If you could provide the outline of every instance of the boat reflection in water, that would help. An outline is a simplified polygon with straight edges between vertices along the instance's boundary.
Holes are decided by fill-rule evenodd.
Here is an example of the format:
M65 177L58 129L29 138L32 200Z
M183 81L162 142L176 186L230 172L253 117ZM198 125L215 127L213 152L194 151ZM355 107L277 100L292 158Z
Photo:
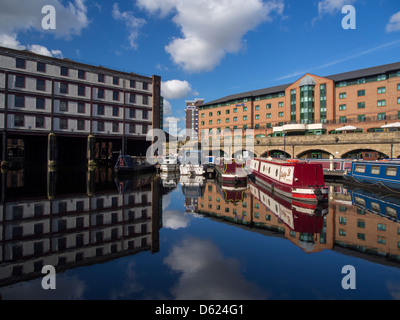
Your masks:
M185 197L185 209L187 213L195 214L199 198L204 194L204 177L199 175L180 175L180 181L182 192Z
M76 267L109 261L123 256L135 254L144 251L159 252L160 211L162 207L159 181L154 179L154 174L139 175L133 180L114 180L112 171L96 169L88 172L74 172L74 179L86 181L86 192L72 193L68 190L56 192L59 186L63 186L71 173L63 174L57 171L47 171L47 186L38 190L32 187L36 184L43 187L43 183L29 179L29 175L22 171L2 173L2 201L0 209L3 213L1 220L0 257L0 287L36 278L43 277L42 266L51 265L59 272ZM35 192L35 196L25 194L21 197L21 188ZM7 193L15 199L7 200ZM13 185L12 181L17 181L18 185ZM80 189L75 184L71 188Z

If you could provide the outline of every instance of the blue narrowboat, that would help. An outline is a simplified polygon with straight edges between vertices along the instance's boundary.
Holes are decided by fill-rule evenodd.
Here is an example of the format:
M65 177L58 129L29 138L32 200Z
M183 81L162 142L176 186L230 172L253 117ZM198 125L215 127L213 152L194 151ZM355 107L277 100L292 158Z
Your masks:
M352 189L351 186L348 190L351 196L352 204L359 208L363 210L367 210L375 214L380 215L400 223L400 197L391 195L385 196L380 195L382 194L377 194L369 190L362 188L356 188Z
M344 175L344 179L350 182L360 184L366 187L372 187L381 190L391 191L400 193L400 161L394 160L383 160L379 161L353 161L350 168Z

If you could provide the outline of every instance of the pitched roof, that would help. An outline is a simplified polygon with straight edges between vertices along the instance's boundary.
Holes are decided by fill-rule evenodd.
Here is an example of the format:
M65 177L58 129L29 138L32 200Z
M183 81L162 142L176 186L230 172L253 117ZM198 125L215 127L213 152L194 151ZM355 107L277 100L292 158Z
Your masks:
M356 70L347 72L324 77L325 78L332 80L336 82L361 78L387 73L391 71L400 71L400 62L394 63L378 66ZM206 103L201 106L202 107L223 103L230 101L249 97L253 97L265 95L275 93L282 92L292 84L286 84L282 85L241 93L235 94L220 98Z

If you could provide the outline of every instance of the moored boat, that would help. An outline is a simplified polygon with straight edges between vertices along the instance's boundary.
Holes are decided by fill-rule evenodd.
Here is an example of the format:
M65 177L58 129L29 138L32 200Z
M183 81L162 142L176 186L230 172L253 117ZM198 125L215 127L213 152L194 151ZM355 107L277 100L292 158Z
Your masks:
M344 179L350 182L360 184L366 187L372 187L378 189L400 193L400 161L396 160L389 160L369 161L359 160L353 162L350 169L344 174Z
M223 184L232 184L236 186L241 186L247 184L247 173L245 170L245 162L239 162L234 159L230 158L221 158L216 161L215 169L217 174L217 177L221 179Z
M163 157L160 167L160 171L163 172L174 172L179 171L179 165L178 158L175 156L170 156L172 155Z
M284 160L280 160L269 158L254 158L249 161L251 174L255 177L257 182L262 184L271 189L272 192L276 192L288 198L309 202L316 202L328 200L328 189L325 185L324 175L322 166L319 164L307 163L292 159Z
M117 160L115 165L114 168L115 173L120 174L126 174L140 172L145 172L154 171L155 169L155 165L151 164L150 164L143 159L139 158L140 159L133 159L131 156L127 155L120 155Z
M179 168L181 176L182 175L203 175L205 174L205 170L202 159L202 155L201 151L197 150L186 150L183 155L182 159L182 163L181 163Z

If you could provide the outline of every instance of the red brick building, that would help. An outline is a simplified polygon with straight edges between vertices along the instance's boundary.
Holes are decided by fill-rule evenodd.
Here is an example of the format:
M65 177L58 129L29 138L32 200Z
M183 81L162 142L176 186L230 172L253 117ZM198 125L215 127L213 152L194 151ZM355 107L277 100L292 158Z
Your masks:
M400 62L323 77L308 73L293 83L231 95L209 102L199 106L199 139L207 132L212 131L215 135L227 128L232 131L236 129L254 129L254 137L277 136L284 134L291 135L317 134L336 133L335 129L348 125L356 127L356 132L377 132L386 130L380 126L390 123L397 122L400 117Z

